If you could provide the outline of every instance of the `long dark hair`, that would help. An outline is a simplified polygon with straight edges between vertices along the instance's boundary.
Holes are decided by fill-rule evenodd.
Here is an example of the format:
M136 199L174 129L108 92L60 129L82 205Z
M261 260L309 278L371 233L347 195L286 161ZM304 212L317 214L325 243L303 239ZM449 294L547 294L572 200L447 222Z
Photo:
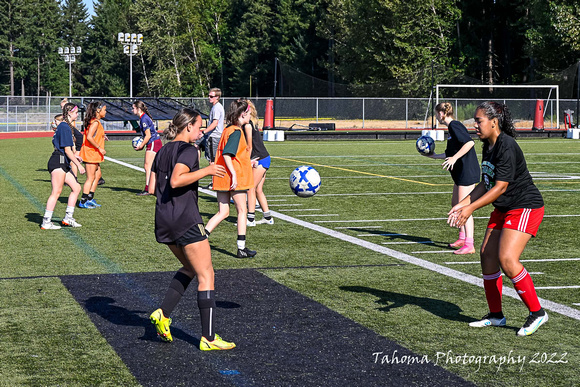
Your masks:
M97 113L97 111L103 107L103 103L100 101L94 101L89 103L84 120L84 126L86 130L88 130L91 120L92 120L96 117Z
M144 102L140 101L141 100L136 100L133 104L134 106L142 111L151 118L152 121L153 119L153 118L149 112L147 107Z
M480 104L476 109L476 111L480 110L484 112L485 116L490 120L497 119L499 128L501 132L503 132L511 137L516 138L517 134L512 120L511 113L508 108L507 105L493 101L487 101ZM487 149L488 143L486 140L483 140L484 144L483 145L484 150Z
M71 134L72 134L74 139L74 124L70 121L70 117L69 117L71 110L72 112L75 108L79 108L75 104L71 103L67 103L63 106L62 111L63 121L67 123L69 126L71 130Z
M186 107L179 110L173 118L167 129L164 130L164 135L168 140L172 140L187 127L188 124L194 122L202 115L197 109Z
M225 117L226 121L226 125L238 125L240 116L248 109L248 104L247 100L243 99L239 99L232 102L229 107Z

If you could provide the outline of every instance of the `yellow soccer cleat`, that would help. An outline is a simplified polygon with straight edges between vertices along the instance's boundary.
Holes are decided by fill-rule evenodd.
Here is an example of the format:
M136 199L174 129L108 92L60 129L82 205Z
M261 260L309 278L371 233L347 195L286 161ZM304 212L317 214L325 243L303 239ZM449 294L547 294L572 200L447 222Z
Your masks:
M172 322L171 318L165 317L161 309L157 309L150 315L150 319L151 323L155 325L157 332L158 336L163 340L167 342L171 342L173 341L171 333L169 327Z
M231 342L227 342L222 339L218 334L215 334L215 338L214 341L210 341L202 336L200 343L200 350L204 351L217 350L227 350L235 348L235 343Z

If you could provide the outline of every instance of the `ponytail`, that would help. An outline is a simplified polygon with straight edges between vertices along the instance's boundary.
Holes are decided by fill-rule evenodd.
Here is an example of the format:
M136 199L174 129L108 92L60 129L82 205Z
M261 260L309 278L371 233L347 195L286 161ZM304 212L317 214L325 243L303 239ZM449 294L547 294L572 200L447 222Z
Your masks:
M153 120L153 118L149 112L147 107L143 101L138 100L133 103L133 104L135 107L139 109Z
M448 102L441 102L443 103L439 103L435 108L435 111L438 112L443 112L445 117L453 117L453 106Z
M69 126L71 130L71 134L72 134L74 139L74 124L70 121L70 117L69 116L71 111L78 108L75 104L67 102L63 107L63 121L67 123Z

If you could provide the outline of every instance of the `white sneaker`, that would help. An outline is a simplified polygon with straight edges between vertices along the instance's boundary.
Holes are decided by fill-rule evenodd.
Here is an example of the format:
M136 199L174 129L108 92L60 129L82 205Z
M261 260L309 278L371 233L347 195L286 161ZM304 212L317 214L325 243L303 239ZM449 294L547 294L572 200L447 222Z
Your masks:
M256 225L256 221L254 220L255 221L251 221L247 220L247 227L255 227Z
M548 315L545 311L543 316L534 316L530 313L523 327L517 332L517 336L528 336L532 334L543 324L548 321Z
M57 225L52 222L44 222L44 220L41 226L41 229L46 230L56 230L61 229L61 226Z
M82 225L77 222L74 218L70 217L66 217L62 220L62 224L66 226L75 227L82 227Z
M499 327L506 326L506 319L505 317L501 318L490 317L490 314L487 314L480 320L469 323L470 328L471 327L480 327L497 326Z
M273 225L274 223L274 219L273 217L269 219L262 218L261 220L254 222L257 224L266 224Z

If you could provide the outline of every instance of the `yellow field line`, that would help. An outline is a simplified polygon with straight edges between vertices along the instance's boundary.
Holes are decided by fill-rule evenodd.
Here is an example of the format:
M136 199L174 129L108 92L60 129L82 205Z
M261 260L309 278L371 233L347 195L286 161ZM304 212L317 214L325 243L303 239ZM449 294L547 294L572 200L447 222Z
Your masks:
M426 185L431 186L451 186L454 184L436 184L406 179L383 175L366 172L349 169L336 167L327 165L313 163L292 159L285 158L281 157L272 156L272 158L288 161L296 162L301 164L317 166L334 169L350 172L367 175L386 178L414 183Z

